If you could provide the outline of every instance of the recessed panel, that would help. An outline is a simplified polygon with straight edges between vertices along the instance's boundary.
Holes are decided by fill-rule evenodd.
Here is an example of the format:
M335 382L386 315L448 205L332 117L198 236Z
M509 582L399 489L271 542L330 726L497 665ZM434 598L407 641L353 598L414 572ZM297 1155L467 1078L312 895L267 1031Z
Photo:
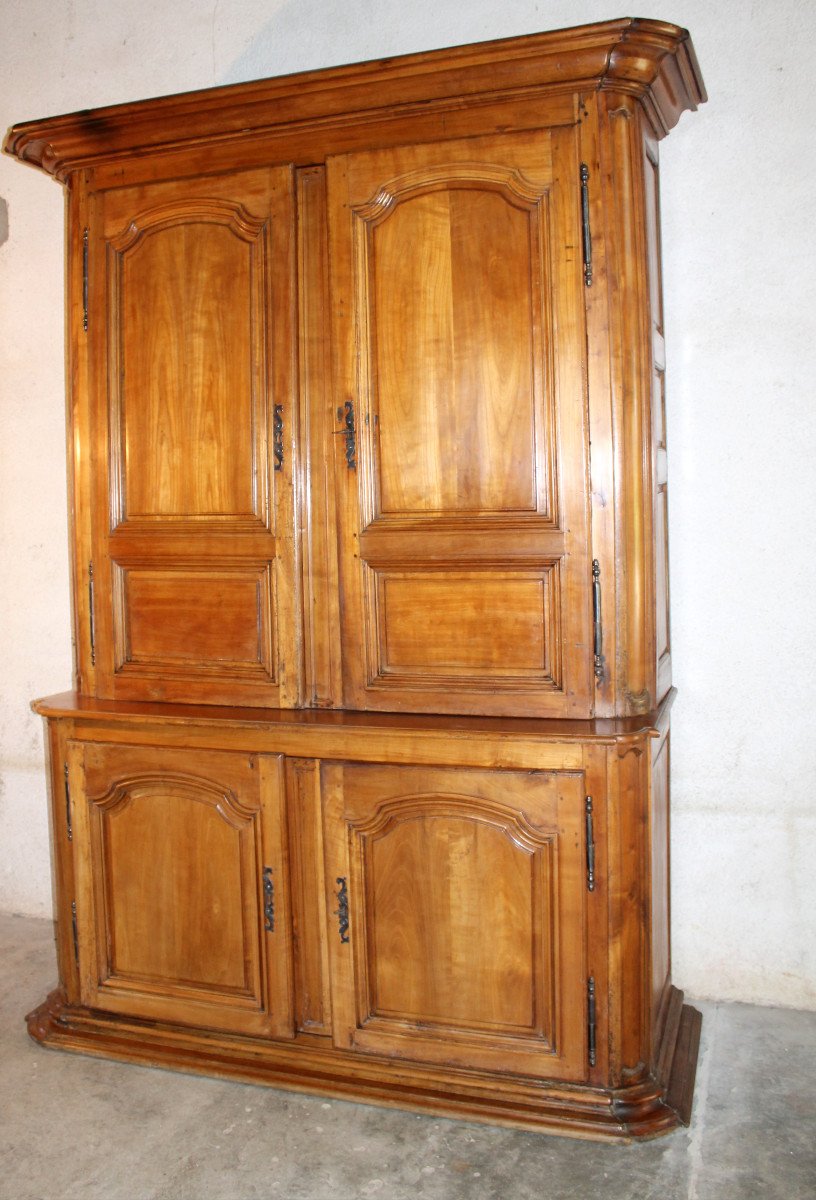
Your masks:
M241 210L224 203L204 212L179 206L138 218L124 236L110 244L110 388L115 486L113 524L128 518L204 518L262 515L263 487L258 472L259 433L264 422L266 354L263 309L266 247L262 222L248 223Z
M496 181L467 180L465 167L455 175L448 187L433 174L424 192L420 183L398 200L392 210L369 230L365 286L369 308L371 404L377 414L376 445L380 514L469 513L536 513L543 488L537 461L537 440L544 426L540 345L541 252L538 231L540 197L521 206L511 189L496 191Z
M540 681L551 674L552 606L551 567L518 571L483 568L479 570L386 570L376 572L377 658L379 673L432 678L446 677L482 681L490 678L505 682L513 678Z
M231 570L159 567L153 568L117 567L115 580L117 669L162 667L195 673L261 673L272 677L273 655L271 617L272 605L270 572L268 567Z
M515 843L504 829L465 816L427 814L396 822L366 846L367 892L372 898L366 920L370 930L371 995L374 1015L401 1020L510 1033L532 1030L538 1022L536 986L540 969L534 954L541 935L540 894L537 884L538 857Z
M253 991L245 933L242 906L247 894L243 881L246 853L241 847L247 831L221 813L212 794L170 782L143 785L102 817L106 876L112 882L105 902L111 954L110 973L112 977L249 994Z

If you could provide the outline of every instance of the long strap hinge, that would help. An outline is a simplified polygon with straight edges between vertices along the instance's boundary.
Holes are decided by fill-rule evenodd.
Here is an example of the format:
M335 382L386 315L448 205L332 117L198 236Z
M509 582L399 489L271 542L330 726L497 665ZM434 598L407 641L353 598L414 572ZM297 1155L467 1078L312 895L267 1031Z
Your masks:
M72 934L75 963L78 969L79 963L78 930L76 900L71 900L71 912Z
M601 572L599 560L593 558L592 565L592 592L593 626L594 672L596 679L599 683L603 682L605 674L605 663L603 651L602 609L600 576Z
M89 561L88 572L88 592L89 614L89 631L90 647L91 665L95 665L95 610L94 606L95 596L94 571L93 563Z
M66 815L66 821L67 837L68 841L72 841L72 819L69 774L69 767L67 761L64 765L63 778L64 776L64 792Z
M596 1065L597 1052L596 1043L596 990L594 977L590 976L587 986L587 1027L588 1049L588 1060L591 1067Z
M82 296L83 318L83 331L87 332L88 328L89 300L89 229L85 228L83 232L82 263Z
M587 287L592 286L593 278L592 255L592 244L590 222L589 193L588 189L589 171L587 164L582 163L580 167L581 202L584 282Z

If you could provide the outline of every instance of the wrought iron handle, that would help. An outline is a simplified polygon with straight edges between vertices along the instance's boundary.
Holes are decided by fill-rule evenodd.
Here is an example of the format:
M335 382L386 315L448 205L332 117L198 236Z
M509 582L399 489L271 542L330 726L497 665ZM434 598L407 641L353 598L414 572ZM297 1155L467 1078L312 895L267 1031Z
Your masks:
M275 913L274 904L274 893L273 870L271 867L264 867L262 872L264 899L265 930L269 932L274 932Z
M338 917L339 935L341 943L349 943L349 907L346 877L336 877L336 883L340 886L336 896L339 908L333 912Z
M343 428L337 432L345 438L345 456L348 470L356 470L356 432L353 401L346 400L343 407L337 409L337 420L343 424Z
M279 471L283 470L284 456L283 433L284 432L283 419L283 405L277 403L274 407L273 424L273 442L274 470Z

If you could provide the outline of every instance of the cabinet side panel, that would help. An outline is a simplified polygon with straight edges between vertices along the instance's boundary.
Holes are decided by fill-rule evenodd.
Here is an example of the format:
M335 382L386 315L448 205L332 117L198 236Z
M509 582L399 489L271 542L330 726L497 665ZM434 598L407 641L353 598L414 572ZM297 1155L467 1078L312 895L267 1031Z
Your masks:
M669 737L667 732L664 738L652 744L651 816L650 825L651 849L651 1010L653 1035L659 1030L659 1017L670 978L671 963L670 952L670 936L669 779L670 756Z
M644 715L656 705L655 650L655 604L652 491L651 364L651 331L641 127L643 118L636 100L610 92L601 96L601 168L604 203L610 337L610 372L615 450L615 506L617 531L615 575L617 643L614 669L618 677L617 715Z
M665 369L666 365L662 290L658 147L648 130L644 134L644 206L646 226L651 344L651 412L653 495L656 699L658 703L670 689L672 680L669 608L668 545L668 486L665 398Z
M649 972L649 891L648 790L649 746L639 743L621 745L610 752L609 833L609 858L610 1020L611 1082L615 1085L630 1082L644 1070L648 1060L650 1041Z

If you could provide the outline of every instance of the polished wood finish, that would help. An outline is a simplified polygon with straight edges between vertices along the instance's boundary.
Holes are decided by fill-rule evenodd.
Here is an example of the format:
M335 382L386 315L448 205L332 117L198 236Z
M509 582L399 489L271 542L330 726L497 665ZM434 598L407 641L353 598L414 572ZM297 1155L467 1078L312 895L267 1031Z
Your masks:
M95 691L112 697L296 704L301 692L297 603L296 543L292 535L296 405L292 351L294 332L293 178L289 167L226 176L108 191L94 197L88 249L88 349L94 386L96 443L93 564Z
M599 1139L655 1136L689 1117L700 1022L670 981L668 713L673 699L668 611L665 410L657 141L705 95L688 34L661 21L625 20L131 104L15 126L4 148L64 180L68 191L69 452L76 690L35 704L47 722L60 988L29 1018L32 1035L52 1046Z
M77 851L77 929L81 1000L88 1006L143 1017L277 1037L293 1037L286 853L284 841L282 758L200 752L193 762L189 753L149 747L73 743L67 746L73 833ZM274 885L274 919L266 918L265 880Z
M339 465L345 692L348 707L394 710L590 716L592 703L591 662L582 649L591 641L587 515L588 452L584 419L585 336L581 314L578 212L570 200L579 168L571 133L543 131L535 135L444 142L332 159L329 165L332 291L345 302L335 308L337 412L353 402L357 429L355 471Z
M354 942L330 935L336 990L334 1038L337 1045L399 1058L577 1080L585 1077L583 911L581 834L583 782L581 774L329 765L323 769L327 857L332 863L330 891L344 878Z

